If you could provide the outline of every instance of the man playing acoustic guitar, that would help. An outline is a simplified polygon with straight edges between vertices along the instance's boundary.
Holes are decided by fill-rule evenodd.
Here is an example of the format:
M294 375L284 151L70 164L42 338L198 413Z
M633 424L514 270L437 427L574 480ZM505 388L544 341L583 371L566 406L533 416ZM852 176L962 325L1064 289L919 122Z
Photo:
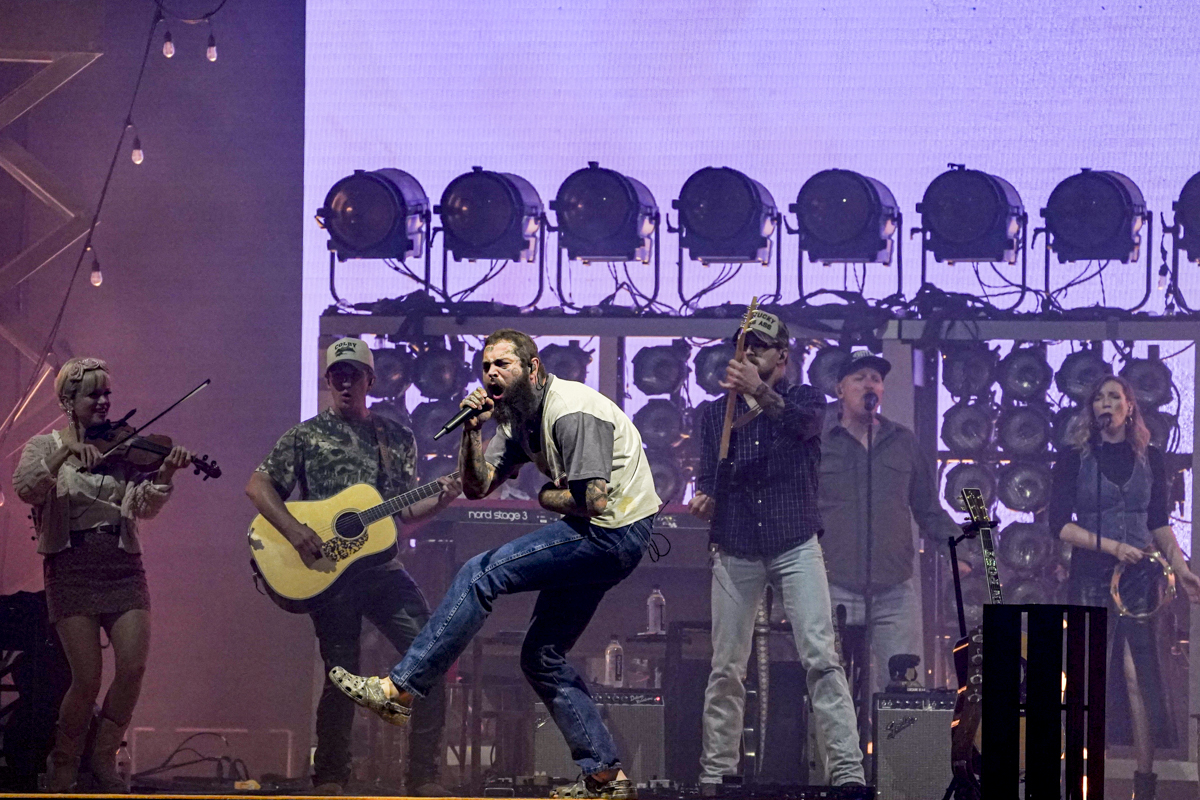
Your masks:
M375 378L371 350L361 339L345 338L333 343L327 351L325 378L332 395L332 407L286 432L251 477L245 490L258 510L294 546L307 567L321 569L322 539L288 511L284 501L298 486L301 500L324 500L359 482L374 485L385 499L411 489L416 483L417 456L414 436L408 428L367 410L366 395ZM328 590L333 595L310 611L326 671L338 665L357 669L362 618L366 617L401 653L407 649L430 616L423 594L397 559L367 568ZM313 781L318 794L340 794L351 774L352 703L327 682L318 703ZM408 767L408 794L443 797L447 791L436 784L445 712L445 691L439 679L415 709ZM457 477L440 478L442 493L411 504L396 516L404 523L433 516L461 493Z
M766 583L770 581L782 599L807 680L814 713L828 752L827 772L833 785L863 785L864 775L852 701L835 645L828 583L818 536L821 530L817 493L824 397L807 385L790 386L784 376L789 357L790 336L784 322L770 313L754 311L746 329L744 360L730 360L722 386L738 395L728 457L732 464L731 476L719 475L719 446L725 402L713 402L700 413L701 463L691 513L712 522L712 668L705 696L701 772L702 796L718 795L724 775L736 775L745 701L744 679L751 650L756 614Z
M466 398L462 405L482 412L464 424L459 462L466 497L482 499L529 462L551 479L538 494L542 507L563 515L561 519L467 561L427 625L389 676L362 678L339 668L329 677L358 703L397 725L405 722L413 699L426 696L483 625L498 596L529 591L540 591L521 653L521 668L564 736L585 779L554 791L554 797L636 799L636 790L622 771L615 744L583 679L567 661L567 654L589 623L605 593L634 571L648 546L659 504L638 430L615 403L584 384L557 378L544 371L535 343L524 332L500 329L487 338L482 355L482 386ZM485 451L479 426L495 412L501 424Z

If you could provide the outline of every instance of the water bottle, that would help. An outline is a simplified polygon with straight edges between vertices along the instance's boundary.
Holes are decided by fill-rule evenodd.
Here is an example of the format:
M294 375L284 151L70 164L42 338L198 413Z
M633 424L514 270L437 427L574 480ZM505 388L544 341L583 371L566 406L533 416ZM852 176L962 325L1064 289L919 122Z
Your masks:
M126 741L122 740L115 757L115 771L118 778L122 781L126 792L130 792L132 777L132 758Z
M665 632L665 598L658 585L655 585L646 602L648 615L647 632L654 634L661 634Z
M617 634L612 634L611 639L605 650L605 677L604 684L610 687L623 688L624 682L623 665L623 649Z

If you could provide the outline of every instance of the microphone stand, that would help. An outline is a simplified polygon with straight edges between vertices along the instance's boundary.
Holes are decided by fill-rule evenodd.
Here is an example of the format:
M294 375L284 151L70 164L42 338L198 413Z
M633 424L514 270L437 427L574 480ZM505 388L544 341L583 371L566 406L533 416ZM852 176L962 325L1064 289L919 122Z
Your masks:
M864 395L864 405L869 414L866 444L867 457L866 464L866 498L865 537L866 543L865 566L863 658L865 680L864 684L865 692L860 704L860 713L861 747L864 754L868 751L867 745L872 739L871 722L872 716L870 712L873 666L872 651L873 593L872 582L873 576L873 454L874 425L876 417L875 410L878 398L874 392L869 392Z

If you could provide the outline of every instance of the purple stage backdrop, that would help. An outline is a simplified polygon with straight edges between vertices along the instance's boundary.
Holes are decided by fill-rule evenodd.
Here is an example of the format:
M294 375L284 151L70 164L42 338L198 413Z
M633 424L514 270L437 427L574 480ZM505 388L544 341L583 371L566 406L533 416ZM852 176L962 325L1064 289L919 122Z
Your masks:
M306 79L304 293L302 414L316 411L317 317L329 305L327 236L310 218L332 184L355 169L400 168L417 177L435 204L449 181L475 165L525 176L548 203L565 177L591 159L643 181L674 222L670 204L691 172L706 166L733 166L765 184L783 210L813 173L836 166L878 178L893 191L905 216L905 229L920 224L915 208L930 181L954 161L1004 177L1020 191L1033 229L1054 185L1084 167L1124 172L1140 186L1155 217L1155 240L1144 240L1158 264L1159 212L1167 213L1185 181L1200 168L1200 82L1195 81L1200 6L1192 2L927 0L814 2L610 2L442 3L409 9L378 0L354 4L309 0ZM351 302L403 295L417 287L377 261L349 262L339 268L339 292ZM1140 265L1112 265L1099 281L1070 290L1066 305L1134 305L1145 290ZM471 296L524 305L536 290L535 265L510 264L502 278ZM593 303L613 291L607 267L572 263L567 283L575 303ZM774 287L771 269L747 265L732 282L705 300L743 302ZM1182 449L1191 449L1192 357L1187 352L1171 362L1180 389ZM946 290L984 293L969 266L932 265L930 280ZM839 267L808 266L805 290L858 284ZM663 299L675 306L675 236L663 232ZM895 269L872 266L864 279L867 296L883 297L895 290ZM795 237L784 237L784 303L797 299ZM451 262L450 288L463 289L478 279L489 265ZM719 269L685 261L685 282L689 295L714 278ZM907 294L917 291L919 244L904 233ZM1063 285L1085 265L1053 263L1054 285ZM1200 302L1195 268L1185 268L1181 285ZM648 289L651 269L635 264L632 278ZM1041 285L1041 249L1030 253L1031 273ZM1148 310L1162 312L1165 298L1157 292ZM1070 348L1056 348L1055 365ZM558 303L547 291L542 306ZM988 267L986 283L1000 282Z

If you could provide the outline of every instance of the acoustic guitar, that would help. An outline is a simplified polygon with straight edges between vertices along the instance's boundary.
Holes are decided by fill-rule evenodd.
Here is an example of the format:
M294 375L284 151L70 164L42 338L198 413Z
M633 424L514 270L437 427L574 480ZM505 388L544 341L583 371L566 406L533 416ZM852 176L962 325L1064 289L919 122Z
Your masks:
M441 484L435 480L385 501L373 485L356 484L325 500L287 502L287 507L292 516L313 530L322 540L323 557L307 567L294 547L262 514L254 518L247 533L253 569L266 585L268 595L283 609L295 613L304 613L318 606L351 576L365 568L391 560L396 552L396 524L392 517L406 507L441 492Z

